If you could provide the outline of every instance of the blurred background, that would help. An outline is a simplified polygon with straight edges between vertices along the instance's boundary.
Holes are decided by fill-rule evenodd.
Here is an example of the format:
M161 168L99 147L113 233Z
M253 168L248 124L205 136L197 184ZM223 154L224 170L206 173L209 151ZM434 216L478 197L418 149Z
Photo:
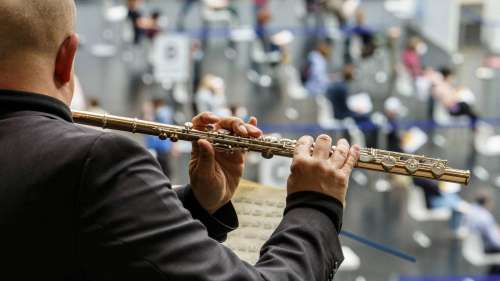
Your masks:
M182 125L198 112L211 111L224 116L257 117L261 128L268 134L289 138L326 133L364 146L425 155L448 160L450 166L473 171L472 182L468 187L392 176L358 170L353 172L343 228L374 241L389 245L417 258L417 262L413 263L385 254L344 237L341 242L350 250L335 280L499 280L500 236L495 219L500 216L500 55L500 0L135 0L77 0L78 10L77 29L83 40L75 69L80 82L72 107L76 109L95 111ZM155 155L174 184L188 183L187 168L191 148L189 143L162 142L153 137L125 134L144 145ZM285 187L291 159L275 158L266 161L259 155L249 154L245 178L270 186Z

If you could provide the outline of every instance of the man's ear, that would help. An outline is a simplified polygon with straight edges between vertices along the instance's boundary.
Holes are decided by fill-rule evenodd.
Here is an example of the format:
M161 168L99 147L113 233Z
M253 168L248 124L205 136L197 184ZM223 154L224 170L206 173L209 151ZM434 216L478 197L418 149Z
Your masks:
M61 46L58 52L56 60L54 78L59 87L63 86L71 81L73 73L73 67L75 59L76 53L79 43L79 39L78 34L74 33L67 37Z

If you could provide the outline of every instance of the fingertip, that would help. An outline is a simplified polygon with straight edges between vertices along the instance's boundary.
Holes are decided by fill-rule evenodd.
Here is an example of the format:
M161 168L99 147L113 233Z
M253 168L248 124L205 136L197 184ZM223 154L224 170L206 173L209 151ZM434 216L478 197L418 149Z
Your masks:
M257 118L253 116L251 117L250 118L248 124L255 126L257 126L258 122Z
M303 136L298 139L298 143L305 144L314 142L314 138L312 136L306 135L304 136Z
M211 147L212 147L211 143L204 139L199 139L197 142L197 143L201 150L205 152L210 151Z
M349 142L344 138L340 138L342 139L339 139L337 143L339 144L337 145L340 145L349 146Z

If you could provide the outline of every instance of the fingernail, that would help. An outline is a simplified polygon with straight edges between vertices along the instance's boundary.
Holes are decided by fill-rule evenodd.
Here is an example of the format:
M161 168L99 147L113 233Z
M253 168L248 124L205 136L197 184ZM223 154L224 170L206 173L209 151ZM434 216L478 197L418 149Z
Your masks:
M248 135L248 131L246 127L244 125L240 125L239 128L240 132L245 135Z

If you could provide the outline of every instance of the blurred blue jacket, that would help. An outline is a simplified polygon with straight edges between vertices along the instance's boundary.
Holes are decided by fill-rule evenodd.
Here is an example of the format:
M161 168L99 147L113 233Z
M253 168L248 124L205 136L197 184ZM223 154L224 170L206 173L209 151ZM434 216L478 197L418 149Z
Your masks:
M160 137L154 136L149 136L149 135L145 137L146 148L154 150L159 153L167 153L171 151L172 147L172 142L169 140L162 140L158 138ZM158 108L155 114L155 122L167 124L172 124L173 119L172 117L173 113L171 109L167 106L163 106Z

